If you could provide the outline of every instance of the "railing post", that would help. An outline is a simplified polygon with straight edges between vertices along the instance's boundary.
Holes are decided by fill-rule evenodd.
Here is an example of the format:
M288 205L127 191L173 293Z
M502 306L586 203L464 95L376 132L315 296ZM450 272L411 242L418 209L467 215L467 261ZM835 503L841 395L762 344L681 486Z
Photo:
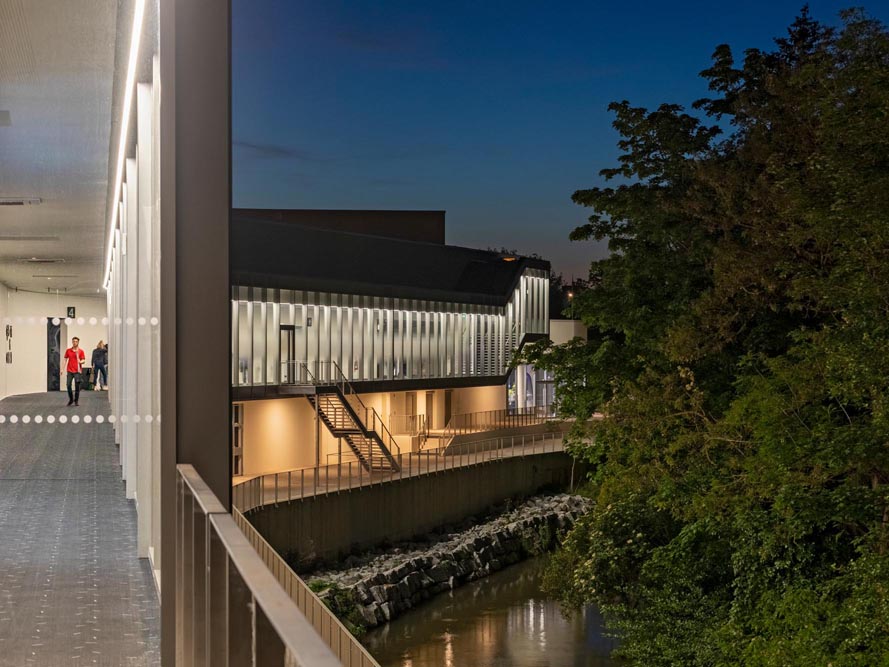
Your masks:
M305 468L301 469L301 480L300 493L300 497L303 498L305 497Z
M288 501L292 501L292 471L288 471Z

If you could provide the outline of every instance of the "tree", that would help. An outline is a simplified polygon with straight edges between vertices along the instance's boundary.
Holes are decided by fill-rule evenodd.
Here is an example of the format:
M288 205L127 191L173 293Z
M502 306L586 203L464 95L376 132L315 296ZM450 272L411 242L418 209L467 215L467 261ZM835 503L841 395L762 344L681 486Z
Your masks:
M591 265L591 286L571 306L594 333L588 343L530 346L523 359L554 371L563 413L578 418L571 449L593 465L589 491L599 500L594 511L571 532L548 574L548 585L569 604L597 603L622 640L620 650L635 665L889 665L889 268L889 33L858 10L844 12L839 30L820 25L805 9L771 51L747 50L740 65L727 45L718 46L704 75L714 96L693 105L701 117L667 103L652 112L623 102L611 105L623 152L618 167L601 172L625 184L578 191L574 201L593 210L588 223L574 231L574 239L608 239L612 255ZM604 411L605 419L589 422L593 411Z

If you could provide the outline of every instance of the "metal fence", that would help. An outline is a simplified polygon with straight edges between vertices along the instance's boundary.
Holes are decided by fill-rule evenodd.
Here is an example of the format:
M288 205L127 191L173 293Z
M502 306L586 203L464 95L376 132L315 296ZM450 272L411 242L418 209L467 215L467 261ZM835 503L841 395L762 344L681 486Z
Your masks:
M448 441L457 435L495 430L505 428L511 428L536 425L543 423L554 418L552 406L534 406L520 409L516 408L487 411L454 414L449 421L440 437Z
M393 482L421 475L434 474L462 467L486 464L510 458L563 451L562 432L508 436L463 444L445 453L445 448L427 449L396 456L401 469L394 471L366 470L357 461L347 461L314 467L299 468L257 476L233 485L233 505L243 513L260 506L331 493L344 492L363 487Z
M237 509L233 509L232 514L235 521L268 568L324 642L328 645L344 667L380 667L378 663L323 602L289 566Z
M389 426L392 432L399 435L409 435L414 436L423 435L427 432L426 418L426 414L412 415L389 414Z
M235 521L191 465L177 465L177 481L176 608L176 664L186 667L337 667L366 663L342 663L266 565Z

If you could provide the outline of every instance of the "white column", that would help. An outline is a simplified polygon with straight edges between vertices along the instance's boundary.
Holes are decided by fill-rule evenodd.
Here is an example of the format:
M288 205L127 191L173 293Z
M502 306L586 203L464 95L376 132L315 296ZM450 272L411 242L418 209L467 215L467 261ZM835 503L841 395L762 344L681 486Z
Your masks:
M137 433L137 483L136 487L137 507L137 555L147 559L150 540L152 504L152 476L151 423L144 418L151 413L152 380L151 337L150 319L152 315L151 258L151 228L153 195L151 189L152 171L151 134L152 84L139 84L137 88L137 142L138 214L136 222L139 252L136 265L138 276L137 316L135 327L137 341L136 378L137 385L136 412L140 420L135 426Z
M136 497L138 468L138 426L133 420L139 413L137 400L138 384L138 355L137 334L138 302L139 237L138 230L139 205L138 192L138 167L135 159L127 159L125 172L127 184L126 197L125 239L124 246L126 253L126 310L124 318L124 324L126 346L124 364L126 368L126 377L124 391L124 416L127 420L124 424L124 435L126 450L126 496L131 499Z
M160 102L159 85L152 85L151 142L152 147L151 176L152 207L151 228L151 313L157 324L149 322L151 338L151 380L152 386L151 409L152 420L151 429L152 504L151 535L149 554L159 591L160 563L160 504L161 500L160 447L160 315L160 173L158 157L160 153ZM159 59L155 56L153 63L153 82L159 82Z

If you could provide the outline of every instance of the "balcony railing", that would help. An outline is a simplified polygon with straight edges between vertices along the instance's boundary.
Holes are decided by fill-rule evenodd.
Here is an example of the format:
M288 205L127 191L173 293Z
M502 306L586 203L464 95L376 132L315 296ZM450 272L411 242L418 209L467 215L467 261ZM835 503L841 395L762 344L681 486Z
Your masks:
M392 432L399 435L423 436L427 433L426 414L412 415L389 414L389 425Z
M316 631L345 667L380 667L378 663L321 600L289 566L239 511L235 508L232 513L236 522L265 564Z
M421 475L433 474L464 467L486 464L510 458L564 451L561 432L544 433L501 437L463 444L451 451L444 448L428 449L398 455L399 471L365 470L358 462L353 461L281 471L257 476L239 483L233 486L233 505L243 513L260 506L387 483Z
M363 663L342 663L274 576L232 517L191 465L178 465L177 470L176 621L176 664L186 667L338 667Z
M552 406L535 406L526 408L512 408L489 411L453 414L444 430L439 433L430 433L430 437L440 440L440 446L446 447L455 436L460 435L542 424L554 418Z

